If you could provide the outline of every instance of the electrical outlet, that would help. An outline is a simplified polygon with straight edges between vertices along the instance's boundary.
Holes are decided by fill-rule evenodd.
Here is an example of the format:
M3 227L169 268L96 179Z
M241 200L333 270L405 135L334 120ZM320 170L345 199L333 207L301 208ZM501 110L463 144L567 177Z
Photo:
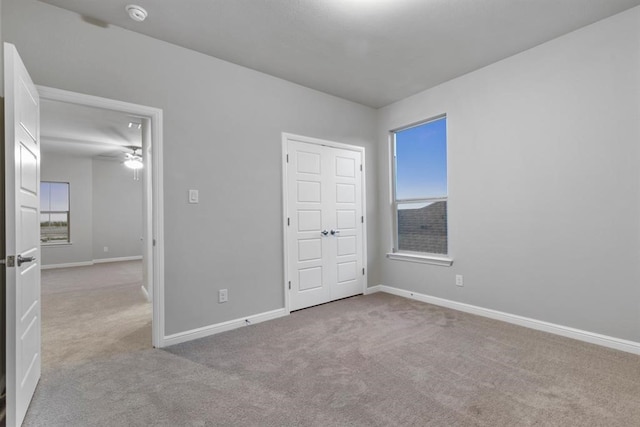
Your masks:
M220 290L219 291L219 303L223 303L228 301L228 290L226 289L222 289Z
M104 246L103 249L104 252L109 252L109 248L108 246Z
M463 275L457 274L455 277L455 282L456 286L463 287L464 285L463 279Z

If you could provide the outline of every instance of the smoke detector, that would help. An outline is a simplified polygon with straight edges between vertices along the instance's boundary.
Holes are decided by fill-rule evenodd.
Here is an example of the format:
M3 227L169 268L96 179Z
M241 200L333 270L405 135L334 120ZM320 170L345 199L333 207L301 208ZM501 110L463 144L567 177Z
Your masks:
M125 9L131 19L137 22L141 22L145 20L147 18L148 14L146 10L140 6L136 5L127 5Z

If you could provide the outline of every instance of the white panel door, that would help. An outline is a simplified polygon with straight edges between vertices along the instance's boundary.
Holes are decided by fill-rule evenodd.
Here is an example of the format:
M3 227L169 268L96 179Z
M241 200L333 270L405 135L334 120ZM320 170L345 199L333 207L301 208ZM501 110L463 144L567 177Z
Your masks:
M288 220L287 233L290 310L295 310L362 293L363 289L363 260L362 187L361 152L315 144L290 139L287 144L288 160L287 166Z
M290 303L292 310L319 304L330 301L330 290L327 284L328 277L332 275L326 262L329 246L328 232L326 225L329 221L327 185L323 178L326 174L326 161L322 146L289 141L288 186L289 207L288 212L288 244L289 248L288 263L291 269L289 276L291 284Z
M331 282L331 299L333 300L355 295L363 292L363 225L361 173L360 169L361 161L361 153L349 150L325 147L329 164L328 170L331 189L329 210L332 215L330 223L330 256L327 262L334 263L335 274Z
M6 328L7 376L7 426L17 426L22 423L40 376L41 365L40 268L39 176L40 158L39 129L39 97L35 87L14 46L4 43L5 85L5 181L6 247L7 263L6 267L7 317Z

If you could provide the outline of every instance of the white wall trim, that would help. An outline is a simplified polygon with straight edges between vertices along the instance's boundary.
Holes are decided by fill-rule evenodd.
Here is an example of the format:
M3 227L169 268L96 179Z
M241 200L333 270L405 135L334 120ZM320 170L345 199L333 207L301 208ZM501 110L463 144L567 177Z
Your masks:
M138 260L142 260L142 256L132 256L128 257L121 257L101 259L95 259L90 261L80 262L67 263L55 264L42 265L40 268L44 270L49 269L53 269L75 267L90 266L95 264L117 262Z
M90 266L94 264L94 262L92 261L87 261L85 262L81 262L65 263L57 264L41 265L41 270L55 269L64 268L77 267Z
M142 255L138 255L140 256L119 257L111 258L98 259L94 259L93 262L95 264L105 263L116 262L129 261L138 260L142 260Z
M427 303L444 307L493 319L521 326L602 346L635 354L640 355L640 343L560 325L512 314L449 300L409 291L385 285L378 285L366 289L366 295L378 292L383 292Z
M166 336L163 339L164 346L169 346L205 337L255 324L289 315L288 311L282 308L233 320L194 329Z
M145 257L151 264L152 275L148 278L153 301L152 328L152 344L155 348L163 346L165 312L164 297L164 214L163 197L164 193L163 182L163 111L157 108L79 93L43 86L36 86L41 99L45 99L98 108L117 111L150 120L150 125L152 152L149 167L143 168L143 177L145 197L143 203L151 205L151 209L146 209L147 215L145 221L152 223L153 245L144 245Z
M395 260L411 262L428 264L442 266L450 267L453 263L454 260L452 258L444 256L439 256L424 254L420 254L404 253L396 252L394 253L387 253L386 257L390 259Z

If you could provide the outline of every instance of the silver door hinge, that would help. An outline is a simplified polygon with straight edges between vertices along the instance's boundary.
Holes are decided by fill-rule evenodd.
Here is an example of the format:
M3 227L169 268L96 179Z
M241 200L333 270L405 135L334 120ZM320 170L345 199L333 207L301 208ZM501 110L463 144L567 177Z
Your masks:
M364 216L361 216L361 223L364 223Z
M289 290L291 290L291 281L289 281L288 284Z
M287 218L287 225L290 226L290 218Z
M362 269L362 274L365 275L365 268Z
M5 261L5 259L0 260L0 265L5 265L8 267L14 267L15 265L15 256L8 256Z
M363 166L361 163L360 167L360 171L363 171Z
M288 164L289 160L289 156L287 153L286 157L286 161Z
M156 244L156 239L153 239L152 242L152 244L155 248Z

